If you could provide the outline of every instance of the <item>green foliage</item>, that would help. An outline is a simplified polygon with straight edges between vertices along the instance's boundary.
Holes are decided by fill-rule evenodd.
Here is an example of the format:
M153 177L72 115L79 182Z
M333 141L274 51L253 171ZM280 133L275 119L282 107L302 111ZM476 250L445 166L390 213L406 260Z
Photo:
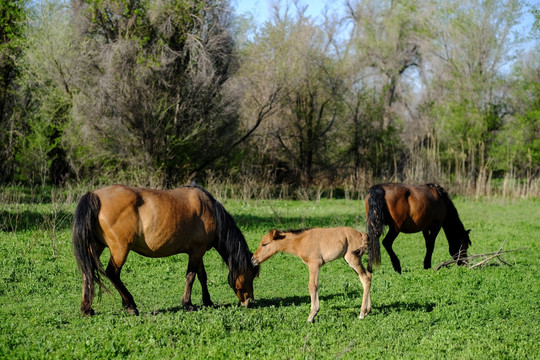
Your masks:
M128 316L123 310L117 292L95 299L96 316L87 319L79 315L81 280L71 250L70 230L75 203L15 204L0 203L0 220L24 218L14 229L1 226L0 237L0 355L11 359L34 358L87 358L100 359L123 358L182 358L197 359L220 358L356 358L519 359L540 357L540 309L538 305L540 267L538 263L540 246L533 240L540 229L537 220L540 216L538 200L480 201L458 198L455 204L466 227L472 228L470 253L495 252L506 239L504 249L528 248L505 256L512 266L492 265L474 269L459 267L444 268L438 271L423 269L424 241L421 234L401 234L394 243L394 249L402 261L403 275L393 272L387 253L382 249L382 266L374 271L372 290L372 313L362 320L358 320L362 289L357 276L344 261L327 263L321 270L319 293L322 306L314 324L305 322L309 310L308 270L301 260L288 254L278 254L262 265L260 277L255 280L256 305L251 309L241 308L227 282L227 269L214 249L204 255L210 291L216 306L186 313L180 306L188 257L182 254L162 259L150 259L131 253L121 275L138 303L141 316ZM365 226L362 201L324 200L317 202L293 201L244 201L230 200L224 202L245 235L251 250L255 250L262 235L273 227L288 228L347 225L363 230ZM433 265L449 259L447 240L441 232L435 247ZM200 286L196 283L193 296L195 305L201 303ZM56 217L57 222L43 221ZM50 241L56 232L56 243ZM107 261L107 250L102 260Z
M517 1L357 0L348 2L344 13L311 18L300 3L294 2L276 10L273 18L258 28L253 19L236 20L227 0L92 0L0 1L0 182L59 183L67 181L125 182L169 187L195 178L204 181L206 171L225 179L255 179L262 182L314 187L367 187L367 183L392 180L478 184L479 178L519 177L532 184L539 178L538 67L535 48L519 59L516 52L525 35L513 31L527 5ZM538 8L529 6L533 15L538 19ZM537 20L531 30L538 33Z
M4 182L13 180L13 175L15 171L14 158L15 151L16 134L20 124L16 124L13 114L15 105L16 91L15 80L20 71L17 65L17 61L20 56L22 44L24 43L24 21L26 17L26 13L25 8L26 0L0 0L0 127L3 131L0 131L0 181Z
M493 146L491 153L496 168L503 170L517 173L523 177L538 173L540 169L540 81L540 50L536 48L531 50L523 60L515 66L510 87L515 101L512 105L513 116L504 123L497 137L497 146Z
M163 183L179 182L200 168L212 163L235 140L238 116L234 107L235 98L225 93L225 85L234 72L232 53L233 49L225 1L103 1L86 1L88 6L76 9L75 17L80 16L87 21L78 21L76 28L83 36L76 39L90 59L83 67L88 77L80 85L81 96L76 99L77 117L72 131L83 137L83 143L90 144L83 151L95 169L107 171L100 163L105 157L116 172L135 167L142 168L150 178L156 173L161 173Z

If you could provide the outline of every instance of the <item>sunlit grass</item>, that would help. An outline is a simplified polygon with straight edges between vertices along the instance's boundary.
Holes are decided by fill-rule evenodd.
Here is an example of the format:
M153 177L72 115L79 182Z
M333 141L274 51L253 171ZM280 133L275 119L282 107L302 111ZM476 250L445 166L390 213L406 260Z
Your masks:
M210 250L205 257L210 292L216 307L186 313L180 306L187 263L187 255L150 260L132 252L121 274L139 307L140 317L129 316L123 311L118 293L104 294L95 300L96 317L86 318L79 315L81 280L71 251L71 215L75 205L70 203L58 208L44 204L0 205L2 216L0 238L0 358L187 358L192 359L223 358L456 358L464 359L501 358L519 359L540 357L539 261L540 205L539 200L480 201L458 198L455 203L465 226L472 229L470 254L496 251L505 240L505 249L528 247L526 251L504 254L512 266L491 265L476 269L452 267L439 270L423 270L424 240L420 234L400 235L393 246L402 263L403 275L393 272L387 253L382 249L382 265L374 272L372 292L372 313L359 321L362 288L357 276L343 261L330 262L321 269L319 294L322 307L313 324L305 322L309 311L308 272L301 260L288 254L277 254L262 265L260 277L255 280L256 305L248 310L238 306L236 297L227 283L227 268L215 250ZM362 201L324 200L317 202L289 201L227 201L223 204L238 222L253 252L264 233L275 227L284 229L320 226L350 226L365 231L364 210ZM433 267L449 258L447 241L441 232L434 248ZM194 304L201 305L200 285L196 281L193 294ZM18 224L8 223L8 219L19 219Z

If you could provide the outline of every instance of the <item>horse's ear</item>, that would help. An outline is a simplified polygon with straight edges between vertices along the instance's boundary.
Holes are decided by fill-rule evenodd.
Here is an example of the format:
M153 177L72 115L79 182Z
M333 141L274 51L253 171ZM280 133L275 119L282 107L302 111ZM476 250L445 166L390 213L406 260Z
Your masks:
M469 230L466 230L467 235L469 235L471 231L471 229L467 229Z

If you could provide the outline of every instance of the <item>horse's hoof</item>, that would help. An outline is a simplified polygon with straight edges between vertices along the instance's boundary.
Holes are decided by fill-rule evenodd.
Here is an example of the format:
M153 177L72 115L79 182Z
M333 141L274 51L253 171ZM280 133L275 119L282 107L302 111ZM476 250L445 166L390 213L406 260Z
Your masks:
M126 308L126 311L131 315L138 316L139 314L138 309L135 307L130 307Z
M197 309L194 305L190 304L187 304L183 305L185 311L188 312L196 311Z
M359 317L359 319L364 319L365 317L365 315L364 314L360 314Z
M95 315L95 313L93 309L89 309L91 310L82 310L82 315L86 317L89 317Z

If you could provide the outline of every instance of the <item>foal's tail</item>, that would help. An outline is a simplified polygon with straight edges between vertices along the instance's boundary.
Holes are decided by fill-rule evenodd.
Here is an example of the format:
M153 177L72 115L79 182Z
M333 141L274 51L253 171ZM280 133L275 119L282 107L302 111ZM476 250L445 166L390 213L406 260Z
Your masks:
M99 255L96 246L98 242L96 232L98 225L98 216L101 205L98 195L88 191L80 200L75 211L72 239L74 254L76 260L83 277L84 290L88 294L93 293L94 281L102 288L108 291L101 281L101 275L107 276L99 259Z
M369 244L368 251L368 271L372 272L372 265L376 266L380 265L381 260L379 239L382 233L384 224L385 202L385 191L381 185L373 185L368 191L369 196L368 201L367 223Z

